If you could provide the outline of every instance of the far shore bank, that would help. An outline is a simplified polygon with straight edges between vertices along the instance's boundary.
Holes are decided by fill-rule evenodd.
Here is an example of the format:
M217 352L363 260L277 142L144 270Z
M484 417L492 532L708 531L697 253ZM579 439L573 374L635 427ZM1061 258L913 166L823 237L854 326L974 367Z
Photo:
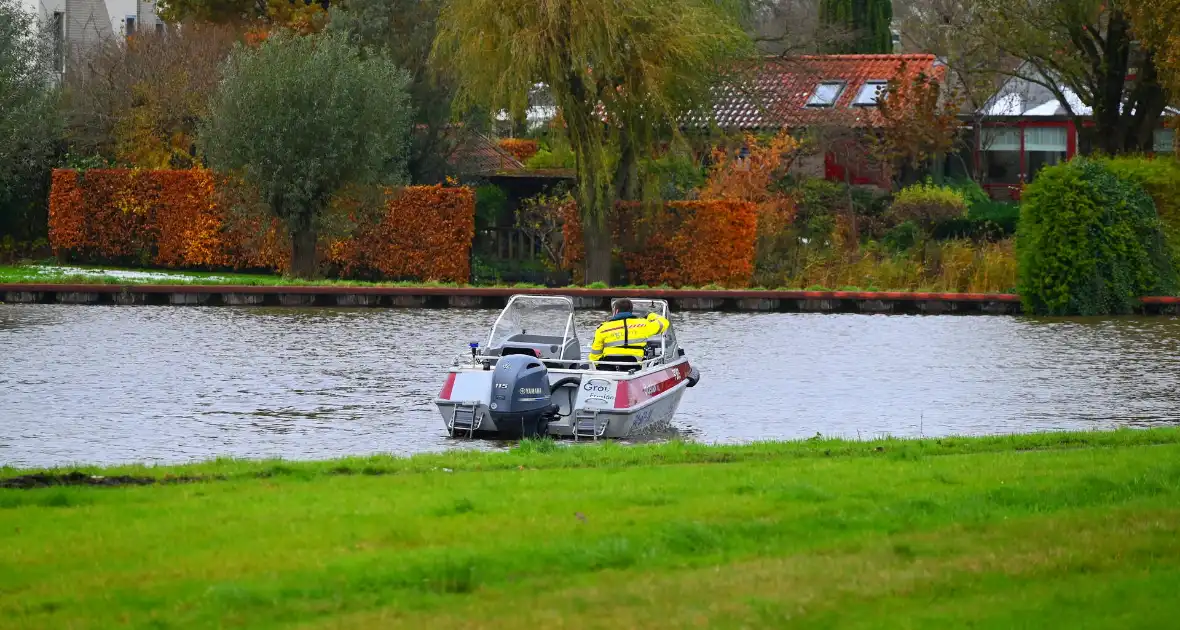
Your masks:
M558 287L524 283L487 285L422 282L371 282L340 280L301 280L276 275L94 267L0 266L0 303L24 304L330 307L419 308L502 308L509 297L520 293L571 296L577 309L608 310L611 299L623 297L667 299L672 310L707 311L952 315L1022 315L1021 298L1016 293L978 293L845 287L769 288L609 286L601 284ZM1180 296L1151 296L1140 299L1137 315L1180 315Z

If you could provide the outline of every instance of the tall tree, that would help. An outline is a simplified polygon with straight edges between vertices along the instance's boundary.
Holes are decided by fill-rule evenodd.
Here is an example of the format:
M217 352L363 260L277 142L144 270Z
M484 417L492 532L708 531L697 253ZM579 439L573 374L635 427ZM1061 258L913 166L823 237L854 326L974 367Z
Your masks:
M944 60L947 66L947 84L956 90L972 114L980 118L987 102L1002 85L1005 78L1003 71L1010 71L1020 64L997 47L994 41L981 35L984 14L977 9L975 0L909 0L894 4L895 15L898 19L902 50L909 52L931 53Z
M78 51L64 82L64 111L70 153L87 157L98 156L120 164L145 168L191 168L196 162L194 143L197 125L206 113L209 94L215 89L221 77L221 66L239 38L238 30L228 26L190 22L171 33L162 36L147 31L125 42L107 41Z
M525 110L530 89L538 83L545 84L563 114L565 134L576 157L577 199L583 224L587 282L609 282L612 244L606 218L617 199L637 196L639 161L650 155L659 139L676 133L679 119L691 111L711 111L709 93L720 65L747 50L750 42L736 16L735 3L712 0L617 0L610 2L583 2L575 0L448 0L442 12L433 57L441 73L458 78L464 104L481 104L515 113Z
M415 131L412 138L409 166L410 177L415 183L430 184L441 182L450 172L450 160L459 145L481 129L483 121L476 111L454 125L452 106L456 89L453 80L430 73L429 58L436 32L442 0L347 0L330 8L329 30L347 33L353 44L378 50L411 75L409 91L414 110Z
M891 26L893 15L891 0L820 0L820 19L824 25L843 32L846 36L834 38L828 45L829 52L840 54L885 54L893 51Z
M211 101L209 116L198 137L214 169L238 173L257 191L273 214L284 221L292 241L291 273L307 278L316 272L316 244L332 196L350 184L400 184L404 179L410 115L407 93L408 75L382 56L363 57L342 33L297 37L281 31L255 49L239 46L230 58L220 88Z
M816 54L826 49L829 43L847 36L841 29L834 30L822 24L818 8L819 0L745 0L747 4L745 12L745 27L754 40L760 53L786 57L803 54Z
M25 10L18 0L0 0L0 232L14 234L23 241L44 232L44 199L49 171L49 162L57 136L56 90L52 84L54 53L48 34L37 21L35 14Z
M889 166L896 188L911 183L915 175L934 158L951 150L954 146L959 127L958 114L960 99L958 92L944 88L942 78L946 75L940 71L934 76L911 72L904 61L895 75L889 79L885 92L877 102L882 124L878 133L874 135L871 144L875 150L874 157Z
M1180 99L1180 27L1174 18L1180 14L1180 0L1126 0L1127 10L1131 17L1135 33L1146 46L1155 53L1153 59L1159 71L1161 83L1165 86L1173 100Z
M1125 0L1042 0L1038 2L1012 2L1008 0L980 0L976 7L984 17L979 21L981 35L992 41L1000 50L1024 62L1012 75L1044 87L1054 94L1078 125L1082 152L1097 150L1111 154L1148 150L1168 99L1152 52L1132 45L1135 39ZM1065 93L1066 89L1074 93L1093 114L1074 105Z

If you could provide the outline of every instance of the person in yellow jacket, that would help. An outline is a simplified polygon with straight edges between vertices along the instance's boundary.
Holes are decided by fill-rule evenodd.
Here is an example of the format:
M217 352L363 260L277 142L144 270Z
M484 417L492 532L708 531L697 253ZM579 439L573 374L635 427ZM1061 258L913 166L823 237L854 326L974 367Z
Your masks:
M646 318L640 318L632 312L633 306L629 299L619 299L614 305L611 318L597 328L591 345L589 358L590 362L628 360L632 356L636 362L643 360L645 346L649 338L663 334L669 327L668 320L654 312L650 313ZM623 366L603 365L599 369L615 369Z

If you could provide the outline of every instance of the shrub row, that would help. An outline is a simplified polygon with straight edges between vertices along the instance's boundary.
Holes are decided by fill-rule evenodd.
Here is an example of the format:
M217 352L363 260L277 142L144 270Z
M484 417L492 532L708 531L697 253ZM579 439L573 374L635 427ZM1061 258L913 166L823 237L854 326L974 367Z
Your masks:
M352 238L335 242L330 250L329 261L338 267L344 276L403 280L431 280L457 282L468 282L470 274L469 254L474 235L475 192L468 188L446 188L439 186L417 186L404 188L390 195L386 210L377 223L362 227Z
M748 287L753 277L758 218L755 203L735 200L681 201L655 205L618 203L609 219L617 255L629 283L654 286L704 286L712 284L729 287ZM584 257L581 223L575 205L567 204L564 209L563 237L565 241L563 266L579 280Z
M55 170L50 197L49 240L57 256L101 264L131 264L178 268L287 270L290 254L289 237L277 220L236 216L225 207L241 200L219 193L233 188L220 186L211 172L203 170L160 171L115 169L85 171ZM388 194L384 210L375 219L358 224L348 238L321 238L322 257L343 276L464 282L469 279L468 257L474 232L474 195L469 188L408 187Z

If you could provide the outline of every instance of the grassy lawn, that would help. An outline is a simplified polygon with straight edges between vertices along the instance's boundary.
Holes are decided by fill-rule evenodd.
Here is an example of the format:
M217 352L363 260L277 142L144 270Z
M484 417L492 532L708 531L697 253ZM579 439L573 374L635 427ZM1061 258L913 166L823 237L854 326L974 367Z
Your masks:
M218 627L381 628L679 628L690 627L915 628L982 627L1171 628L1180 607L1180 429L1101 433L864 442L820 440L726 448L687 444L574 446L530 442L505 453L457 453L401 459L378 457L306 463L218 461L179 467L88 469L85 473L162 480L184 475L197 481L121 487L64 486L0 490L0 628ZM34 472L0 468L0 486Z

